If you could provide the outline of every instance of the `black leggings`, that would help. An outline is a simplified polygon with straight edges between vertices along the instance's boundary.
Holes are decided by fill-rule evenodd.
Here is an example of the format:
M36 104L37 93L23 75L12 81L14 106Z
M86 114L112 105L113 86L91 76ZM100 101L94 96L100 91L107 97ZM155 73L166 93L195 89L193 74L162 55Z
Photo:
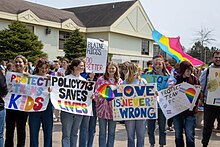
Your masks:
M25 142L26 134L25 128L27 120L28 113L26 112L15 110L11 110L7 109L6 112L6 134L5 147L13 147L14 145L14 136L15 124L17 128L17 147L23 147L25 146Z

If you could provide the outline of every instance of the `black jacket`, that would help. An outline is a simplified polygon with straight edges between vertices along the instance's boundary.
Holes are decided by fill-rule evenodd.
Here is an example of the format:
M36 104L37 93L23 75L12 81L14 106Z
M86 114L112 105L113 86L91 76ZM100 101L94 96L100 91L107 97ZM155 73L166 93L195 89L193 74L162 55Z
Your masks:
M2 96L5 96L8 92L6 81L5 77L2 73L1 71L0 74L0 110L3 110L4 108L4 102L2 98Z

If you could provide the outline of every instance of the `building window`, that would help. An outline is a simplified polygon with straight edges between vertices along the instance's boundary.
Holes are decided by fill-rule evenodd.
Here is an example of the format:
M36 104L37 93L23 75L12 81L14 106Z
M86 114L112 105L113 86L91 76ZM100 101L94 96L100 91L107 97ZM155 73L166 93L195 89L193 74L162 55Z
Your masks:
M142 43L141 52L142 55L149 55L149 41L144 39L142 39Z
M165 59L166 57L166 52L165 52L161 49L159 45L155 44L153 44L153 49L154 53L153 51L153 56L160 55L162 55Z
M62 50L64 49L64 44L66 39L69 38L70 32L59 31L59 49Z
M135 64L139 64L139 60L130 60L130 62Z

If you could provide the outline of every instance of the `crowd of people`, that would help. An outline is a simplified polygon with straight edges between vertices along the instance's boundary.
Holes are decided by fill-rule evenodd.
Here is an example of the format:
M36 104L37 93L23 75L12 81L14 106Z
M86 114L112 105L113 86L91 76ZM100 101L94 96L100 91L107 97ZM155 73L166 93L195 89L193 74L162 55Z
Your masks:
M77 139L79 147L92 147L96 129L97 119L99 126L99 147L112 147L118 145L114 145L116 125L116 121L113 121L113 114L112 101L104 99L97 89L104 84L147 84L146 79L142 78L142 74L154 75L171 76L165 87L157 87L158 91L171 87L182 82L186 82L197 87L201 87L201 91L195 106L192 111L187 110L175 116L168 121L159 106L158 104L159 147L166 146L166 126L171 127L173 122L175 133L175 143L177 147L184 147L186 143L186 147L195 147L195 141L196 113L199 106L204 105L204 124L202 141L203 147L208 146L215 119L219 117L220 111L220 107L206 104L207 94L207 89L211 86L208 82L209 68L220 68L220 51L216 50L212 56L212 64L202 72L201 70L196 70L190 62L186 61L182 61L173 67L160 55L155 56L152 60L147 63L147 68L142 72L136 63L126 62L119 64L111 61L107 63L106 72L102 74L85 73L85 63L83 59L74 59L70 62L69 60L64 58L60 61L56 60L52 62L45 58L39 59L34 67L23 55L17 56L14 60L7 63L5 61L1 62L0 73L0 147L14 147L14 131L17 127L17 147L24 147L26 135L25 128L28 119L30 135L30 147L39 147L39 132L41 124L43 129L44 137L44 147L52 147L52 140L53 120L61 121L62 127L62 138L61 143L63 147L77 147ZM49 100L46 110L41 112L28 112L6 109L4 107L4 99L8 91L5 76L7 72L14 72L21 73L28 76L29 75L47 76L49 78L52 76L60 76L83 80L96 81L96 86L92 98L93 116L86 116L60 111L54 110L52 103ZM155 119L139 120L124 120L127 136L127 147L144 147L145 135L147 132L149 140L150 147L156 146L155 133L155 129L157 123ZM5 140L4 137L4 125L6 127ZM183 135L185 132L186 138L185 143ZM53 89L49 88L48 93ZM135 144L135 137L137 140ZM79 131L79 139L78 138Z

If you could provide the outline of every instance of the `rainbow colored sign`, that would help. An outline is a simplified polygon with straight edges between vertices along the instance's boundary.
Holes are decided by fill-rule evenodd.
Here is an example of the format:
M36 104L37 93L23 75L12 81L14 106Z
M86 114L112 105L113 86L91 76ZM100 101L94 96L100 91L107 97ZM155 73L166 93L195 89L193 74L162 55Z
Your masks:
M151 83L149 84L144 85L134 84L126 84L118 85L118 88L114 90L115 99L112 101L113 113L113 119L114 121L123 120L129 120L150 119L157 119L157 104L156 85L155 83Z
M171 56L178 62L185 61L189 61L192 65L197 66L202 65L205 63L185 53L182 49L182 47L180 43L180 37L174 38L167 37L158 32L159 31L154 30L152 33L152 36L155 42L159 45L161 49Z
M97 90L101 96L109 101L113 100L114 98L115 97L113 92L110 86L110 84L104 84L100 86Z
M44 111L47 107L49 100L50 99L48 90L49 84L49 79L46 77L34 75L26 76L20 73L11 72L7 72L6 76L6 80L8 87L9 92L8 93L4 99L5 103L5 107L8 109L30 112L35 112Z
M195 89L191 88L188 88L185 92L187 97L190 102L191 103L192 103L196 93Z
M177 97L182 97L180 98L185 97L186 97L190 103L190 107L189 110L192 110L195 105L196 102L201 89L201 88L198 87L198 88L193 85L192 85L188 83L184 82L180 84L182 85L181 86L178 95L177 93Z
M65 77L57 77L55 76L51 77L51 86L53 90L52 89L51 96L51 101L55 109L63 111L70 113L81 115L91 116L93 115L92 108L92 99L90 98L93 93L95 85L95 82L82 80L78 79L75 78L70 75L69 75Z

